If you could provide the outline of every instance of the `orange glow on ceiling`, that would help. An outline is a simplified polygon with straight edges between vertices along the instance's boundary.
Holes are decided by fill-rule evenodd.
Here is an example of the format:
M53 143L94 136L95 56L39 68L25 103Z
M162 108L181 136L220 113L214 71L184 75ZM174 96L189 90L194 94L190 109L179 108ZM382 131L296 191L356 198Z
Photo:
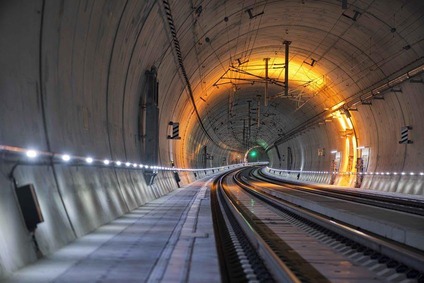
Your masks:
M223 73L221 68L220 70L221 74L218 75L214 74L211 76L216 78L213 87L224 88L240 85L246 85L265 84L266 72L266 64L264 58L261 59L252 59L240 65L233 66ZM319 68L311 66L302 62L293 59L289 63L289 91L301 86L306 88L309 92L314 93L318 92L324 88L327 84L327 78L320 74ZM268 73L269 83L279 85L283 88L285 77L285 59L282 57L278 57L274 58L270 58L268 65Z
M251 87L263 88L265 92L265 81L266 74L264 57L270 57L268 64L268 74L270 90L268 97L278 99L278 97L284 95L285 57L256 56L241 64L235 63L226 70L223 70L222 66L216 66L199 84L195 84L194 95L196 106L201 117L204 117L208 107L213 104L218 99L227 99L229 94L244 90ZM294 57L290 59L289 66L289 95L297 96L299 93L312 97L316 96L323 102L329 95L319 98L320 94L323 94L329 90L328 86L332 84L329 78L323 75L319 65L311 66L305 63L299 58ZM179 116L181 125L185 125L185 131L181 132L182 139L188 141L190 137L198 126L193 107L188 99L179 103L186 103L179 108L180 110ZM180 143L176 151L179 153L188 152L192 152L190 142ZM194 150L198 152L198 148Z

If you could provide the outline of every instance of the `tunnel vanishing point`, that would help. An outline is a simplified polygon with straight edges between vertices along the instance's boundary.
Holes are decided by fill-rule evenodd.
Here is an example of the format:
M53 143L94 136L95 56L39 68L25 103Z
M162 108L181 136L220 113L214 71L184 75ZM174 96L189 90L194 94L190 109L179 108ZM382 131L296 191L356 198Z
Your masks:
M420 0L258 0L164 1L108 0L85 1L53 0L1 0L0 5L0 238L0 279L35 260L39 250L48 254L143 204L168 193L180 184L189 184L213 168L246 162L267 161L269 167L283 170L294 178L336 185L424 196L424 2ZM45 221L37 227L37 250L30 238L31 230L23 218L16 188L27 186L36 196Z

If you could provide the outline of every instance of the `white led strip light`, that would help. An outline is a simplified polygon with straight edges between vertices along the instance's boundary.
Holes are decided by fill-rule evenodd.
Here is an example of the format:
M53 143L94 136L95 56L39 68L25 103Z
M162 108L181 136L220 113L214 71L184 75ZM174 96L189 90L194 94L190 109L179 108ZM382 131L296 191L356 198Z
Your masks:
M86 165L93 165L106 167L110 167L142 170L148 169L158 171L183 171L193 172L209 170L218 170L228 169L231 167L238 167L251 164L258 165L264 165L268 164L267 162L243 163L210 168L199 168L195 169L185 168L167 167L152 165L146 165L127 161L125 162L117 160L101 159L97 159L91 156L84 157L71 155L67 153L55 153L40 151L33 149L26 149L18 147L0 145L0 153L5 152L25 157L28 161L32 160L33 161L44 157L53 158L53 160L64 163L81 162L77 164L81 166Z
M366 175L387 176L394 176L399 175L404 176L406 175L413 176L415 175L424 176L424 172L418 172L420 173L414 172L358 172L340 172L332 171L334 172L328 171L312 171L290 170L285 170L267 167L268 170L271 171L281 172L288 173L293 173L314 174L324 174L345 175Z

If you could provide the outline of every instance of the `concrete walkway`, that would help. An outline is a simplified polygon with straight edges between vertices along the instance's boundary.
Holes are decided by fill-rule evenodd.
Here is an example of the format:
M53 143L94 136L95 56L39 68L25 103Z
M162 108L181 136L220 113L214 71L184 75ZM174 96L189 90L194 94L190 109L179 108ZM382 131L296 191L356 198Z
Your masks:
M5 281L9 283L64 282L220 282L219 268L214 238L209 196L208 179L198 181L187 187L176 190L165 196L144 205L68 245L55 253L15 273L13 277Z

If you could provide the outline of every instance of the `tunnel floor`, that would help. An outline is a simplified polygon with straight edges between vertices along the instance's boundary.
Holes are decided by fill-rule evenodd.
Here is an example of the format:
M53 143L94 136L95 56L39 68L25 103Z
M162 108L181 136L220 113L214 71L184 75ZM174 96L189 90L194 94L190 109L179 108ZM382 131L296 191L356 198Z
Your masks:
M212 220L209 185L212 179L204 178L188 186L174 191L165 196L148 203L82 237L51 255L46 256L40 260L14 273L12 277L0 282L14 283L65 282L220 282L221 280ZM303 207L312 209L326 215L336 215L339 220L349 223L356 223L360 227L393 240L398 241L422 250L424 241L424 224L421 217L362 204L337 200L319 199L315 196L298 198L293 195L287 195L287 200ZM389 193L372 191L376 195Z
M187 187L176 190L165 196L144 205L85 236L56 252L17 272L5 282L136 282L148 281L153 282L182 282L186 281L199 282L220 282L220 276L210 211L209 192L207 188L207 181L198 181Z

